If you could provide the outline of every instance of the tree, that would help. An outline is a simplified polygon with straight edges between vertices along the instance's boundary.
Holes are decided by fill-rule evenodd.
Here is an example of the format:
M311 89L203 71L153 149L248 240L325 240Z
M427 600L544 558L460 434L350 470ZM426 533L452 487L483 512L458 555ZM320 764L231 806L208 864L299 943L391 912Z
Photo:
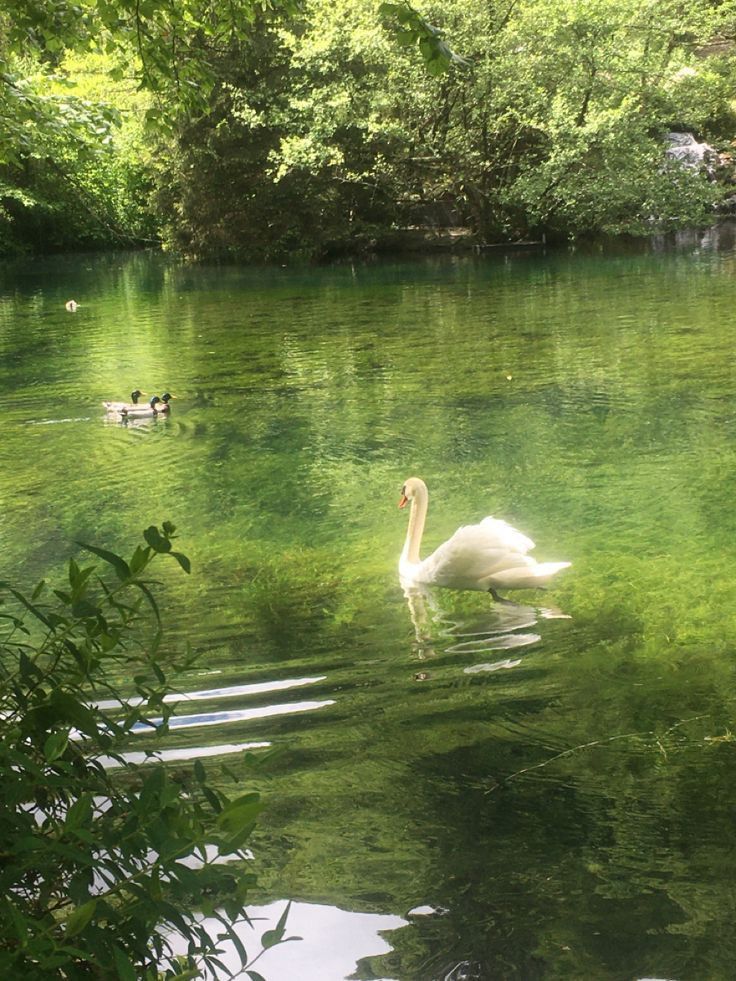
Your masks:
M111 5L106 0L60 1L54 6L11 0L1 58L0 108L7 122L0 139L6 210L19 224L36 210L51 221L63 246L65 229L83 228L90 245L115 241L115 229L135 240L154 235L154 226L140 219L148 206L166 223L168 243L189 253L235 252L251 259L395 246L406 226L463 225L479 243L534 237L648 231L709 220L724 192L709 176L667 163L662 136L671 128L688 128L727 147L736 124L731 100L735 63L727 47L713 56L706 44L715 35L733 33L733 5L658 3L536 0L433 2L420 10L406 3L353 0L337 5L322 0L220 3L216 0L188 0L176 5L150 0ZM138 110L160 139L156 203L126 193L128 187L149 188L151 170L142 149L137 178L112 189L92 176L120 115L120 101L72 99L50 75L68 76L68 52L103 52L108 77L147 93ZM67 187L84 186L96 227L60 207L50 188L61 159Z
M542 0L507 5L466 0L451 7L439 3L426 13L451 39L463 58L446 53L429 61L431 73L409 48L420 39L407 7L361 0L339 5L310 0L297 16L258 27L262 44L236 45L229 56L212 65L220 77L212 92L209 113L183 125L176 168L162 179L172 241L187 251L234 250L251 257L326 253L395 243L402 227L435 223L465 225L481 243L544 235L565 237L591 233L648 232L659 228L708 221L723 192L707 175L667 164L663 134L671 127L683 127L725 138L734 122L728 99L733 71L728 60L701 59L699 46L717 26L712 9L703 1L683 12L674 1L643 8L632 0L553 4ZM380 26L383 17L405 16L409 28L386 31Z
M114 219L115 206L99 178L119 166L119 155L113 156L114 131L122 119L117 105L108 97L92 101L73 95L74 77L64 59L70 54L104 56L104 71L113 87L124 83L148 92L151 99L139 107L147 124L162 133L180 112L205 111L215 79L210 62L235 39L247 39L261 4L251 0L235 0L227 5L209 1L187 0L174 4L159 0L110 3L105 0L61 0L52 4L23 0L11 0L0 16L0 249L16 249L37 238L48 248L73 243L90 247L139 241L152 233L151 222L140 221L141 195L134 196L122 221ZM125 162L111 198L122 198L128 189L145 180L141 166L131 181ZM291 10L291 0L271 0L270 9Z

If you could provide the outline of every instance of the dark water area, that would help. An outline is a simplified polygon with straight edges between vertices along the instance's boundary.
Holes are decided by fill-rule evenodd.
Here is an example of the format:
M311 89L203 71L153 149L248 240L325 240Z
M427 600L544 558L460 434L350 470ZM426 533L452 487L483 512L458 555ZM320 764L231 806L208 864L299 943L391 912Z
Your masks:
M268 802L253 843L258 912L275 918L292 899L292 931L305 939L267 953L257 967L271 981L544 979L729 978L736 962L734 883L736 876L736 521L732 497L736 459L736 246L731 225L702 236L566 251L521 250L296 269L187 265L162 255L122 254L30 260L0 267L0 577L28 589L41 577L60 580L79 539L130 554L147 524L174 521L194 570L188 578L172 563L159 594L166 628L163 654L190 645L201 656L191 675L178 679L183 694L164 754L175 765L223 760ZM402 483L421 475L431 493L423 555L464 525L493 513L533 537L538 558L572 561L547 592L519 592L507 606L482 593L401 590L397 567L407 516L396 508ZM105 415L102 399L124 399L133 388L177 395L170 417L122 422ZM253 776L242 755L281 748L264 777Z

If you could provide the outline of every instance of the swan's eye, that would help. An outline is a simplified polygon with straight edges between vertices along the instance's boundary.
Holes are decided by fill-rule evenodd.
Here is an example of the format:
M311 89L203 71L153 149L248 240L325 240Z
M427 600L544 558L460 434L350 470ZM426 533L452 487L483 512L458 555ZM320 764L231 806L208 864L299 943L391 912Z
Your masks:
M406 486L405 484L402 488L401 493L402 495L406 496Z

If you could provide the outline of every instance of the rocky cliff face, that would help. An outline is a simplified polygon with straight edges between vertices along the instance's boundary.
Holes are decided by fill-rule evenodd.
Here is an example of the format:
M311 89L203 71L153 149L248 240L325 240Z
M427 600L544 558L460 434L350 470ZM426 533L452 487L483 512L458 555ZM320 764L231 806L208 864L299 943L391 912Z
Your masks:
M669 132L666 136L667 145L666 153L667 157L677 160L687 167L694 169L705 169L709 174L713 174L718 157L717 151L710 144L698 142L692 133L684 132Z
M728 151L719 151L707 143L698 141L691 132L669 132L666 136L666 156L670 159L676 160L689 169L703 171L713 181L724 187L726 191L717 208L718 213L731 215L736 213L736 153Z

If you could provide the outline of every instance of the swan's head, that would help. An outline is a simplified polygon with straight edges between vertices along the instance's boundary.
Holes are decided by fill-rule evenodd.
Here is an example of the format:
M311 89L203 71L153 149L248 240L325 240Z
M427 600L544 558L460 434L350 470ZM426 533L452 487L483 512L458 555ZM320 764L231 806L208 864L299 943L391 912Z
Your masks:
M400 500L398 504L399 508L403 508L419 494L426 494L427 490L424 482L419 478L413 477L406 480L402 488Z

